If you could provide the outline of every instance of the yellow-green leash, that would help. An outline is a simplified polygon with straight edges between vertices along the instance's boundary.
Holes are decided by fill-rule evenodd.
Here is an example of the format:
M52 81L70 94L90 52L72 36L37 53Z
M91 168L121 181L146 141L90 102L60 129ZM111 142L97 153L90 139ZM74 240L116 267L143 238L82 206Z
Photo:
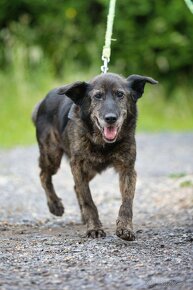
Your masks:
M184 0L186 4L192 13L193 13L193 2L190 0Z
M102 67L101 65L101 69L102 73L106 73L108 70L108 64L110 60L111 50L112 32L114 19L115 13L115 8L116 0L110 0L109 7L109 11L107 19L107 25L105 39L105 45L103 46L102 59L104 63Z

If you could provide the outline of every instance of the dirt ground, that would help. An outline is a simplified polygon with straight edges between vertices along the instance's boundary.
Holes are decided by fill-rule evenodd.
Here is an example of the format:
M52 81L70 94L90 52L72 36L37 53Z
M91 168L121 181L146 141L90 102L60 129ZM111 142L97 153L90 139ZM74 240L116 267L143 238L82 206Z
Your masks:
M118 185L118 177L111 169L96 177L91 184L91 189L105 229L107 234L106 238L92 240L84 237L85 227L81 225L79 209L73 190L73 182L69 167L65 159L58 174L54 179L55 187L65 206L65 215L61 218L57 218L50 214L47 207L44 193L40 185L38 174L39 170L37 165L38 151L37 146L7 150L0 150L0 290L29 289L120 289L175 289L188 290L193 289L193 133L175 134L165 133L163 134L138 134L137 139L138 155L136 164L138 175L137 189L134 204L134 226L137 238L134 242L126 242L115 236L115 223L120 203L120 195Z

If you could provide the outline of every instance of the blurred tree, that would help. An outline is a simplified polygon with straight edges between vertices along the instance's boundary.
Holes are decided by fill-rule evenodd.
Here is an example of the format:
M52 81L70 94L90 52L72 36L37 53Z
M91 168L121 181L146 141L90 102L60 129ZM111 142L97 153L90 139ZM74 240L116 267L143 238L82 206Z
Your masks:
M60 76L64 70L68 69L69 65L75 61L77 68L87 69L91 66L98 66L96 70L99 71L100 61L106 26L106 20L109 0L92 0L88 1L58 0L14 0L10 1L0 0L0 65L5 69L10 67L15 56L13 52L16 47L22 47L23 57L31 70L35 69L44 58L48 59L56 75ZM118 40L112 43L112 51L111 68L116 72L125 74L134 73L148 74L166 81L170 90L178 83L188 82L193 72L193 17L182 0L173 0L169 1L163 0L117 0L113 37Z

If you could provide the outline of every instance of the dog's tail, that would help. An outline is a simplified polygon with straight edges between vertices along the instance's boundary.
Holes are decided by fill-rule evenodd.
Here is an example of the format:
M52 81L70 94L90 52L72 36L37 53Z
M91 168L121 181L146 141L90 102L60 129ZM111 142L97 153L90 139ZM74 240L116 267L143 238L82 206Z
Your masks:
M34 108L32 114L31 118L33 123L34 123L35 126L36 124L36 123L38 111L42 101L41 101L37 103Z

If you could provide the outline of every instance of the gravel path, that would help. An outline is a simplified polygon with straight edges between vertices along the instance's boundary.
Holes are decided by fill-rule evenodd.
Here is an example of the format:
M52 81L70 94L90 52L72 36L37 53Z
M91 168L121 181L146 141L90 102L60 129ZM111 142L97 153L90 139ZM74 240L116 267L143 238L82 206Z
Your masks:
M81 225L79 210L73 189L73 182L69 167L64 159L61 168L54 181L57 192L62 197L65 207L65 215L61 218L56 218L50 214L47 207L44 193L40 185L38 176L39 170L37 165L38 151L36 146L25 148L17 148L10 150L0 150L0 285L0 290L29 289L98 289L177 289L186 290L193 289L193 133L181 134L163 133L165 134L138 134L137 139L138 150L137 163L138 180L134 208L134 223L137 239L133 242L127 242L115 237L115 222L120 204L120 195L118 187L118 178L112 170L108 170L100 176L97 176L91 184L91 189L107 234L107 238L95 240L84 238L85 227Z

